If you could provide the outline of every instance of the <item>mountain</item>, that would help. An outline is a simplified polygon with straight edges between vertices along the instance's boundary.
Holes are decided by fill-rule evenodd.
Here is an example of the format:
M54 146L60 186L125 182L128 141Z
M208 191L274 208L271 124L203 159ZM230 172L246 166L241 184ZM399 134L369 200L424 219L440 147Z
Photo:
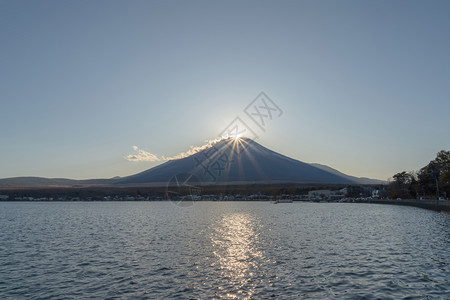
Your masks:
M31 188L40 187L78 187L106 185L110 184L114 181L111 179L100 179L78 180L62 178L53 178L33 177L16 177L10 178L0 179L0 188L8 188L27 187Z
M150 169L137 174L126 177L116 177L109 179L76 180L60 178L20 177L0 179L0 188L31 187L73 187L104 186L108 187L121 186L165 186L172 180L177 180L183 177L202 184L208 185L268 183L274 184L278 183L321 184L385 184L385 181L350 176L324 165L307 163L287 157L264 147L253 140L245 138L236 139L230 138L220 141L207 148L188 157L169 161Z
M372 179L364 177L356 177L348 175L345 174L339 171L328 166L316 163L311 163L309 164L313 166L321 169L326 171L343 177L358 183L361 184L387 184L387 181L385 181L377 179Z
M169 161L160 165L140 173L120 179L116 183L129 185L133 184L156 183L164 184L170 181L175 176L191 176L196 181L206 184L234 184L257 183L305 183L310 184L314 183L333 184L379 184L380 180L363 179L347 175L326 166L306 163L288 157L267 149L253 140L245 138L236 139L230 138L222 140L211 147L188 157L181 159Z

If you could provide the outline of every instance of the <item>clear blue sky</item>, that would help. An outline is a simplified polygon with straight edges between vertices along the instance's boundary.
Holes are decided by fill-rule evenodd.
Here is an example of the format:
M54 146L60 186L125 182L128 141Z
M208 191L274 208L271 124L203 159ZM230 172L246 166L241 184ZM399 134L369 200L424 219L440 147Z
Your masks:
M450 1L391 1L166 1L0 1L0 178L19 176L63 177L75 179L126 176L155 166L162 161L127 161L126 156L137 152L133 146L159 156L172 156L215 137L238 115L253 128L243 110L262 90L283 110L283 115L269 123L265 132L258 131L260 144L301 161L326 164L350 175L386 179L399 171L419 169L433 159L440 149L450 150Z

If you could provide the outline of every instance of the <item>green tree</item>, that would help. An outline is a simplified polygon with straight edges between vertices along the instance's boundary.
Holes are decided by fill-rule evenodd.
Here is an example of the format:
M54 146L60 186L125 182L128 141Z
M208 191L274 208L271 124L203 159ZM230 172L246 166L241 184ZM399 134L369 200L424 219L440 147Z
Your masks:
M418 185L416 173L412 171L410 172L403 171L403 172L398 173L393 176L393 180L390 184L388 188L392 198L396 198L400 197L401 198L416 198L417 196Z
M419 185L422 193L425 195L435 195L438 197L442 194L448 195L450 191L450 151L440 150L442 151L438 152L435 159L429 162L429 164L424 167L419 171L418 176Z
M450 180L450 151L440 150L442 151L438 152L436 157L434 161L436 163L438 167L440 180L440 184L445 185L449 184Z
M410 174L405 171L398 173L393 176L394 182L394 183L398 185L402 185L409 184L411 180L411 178Z

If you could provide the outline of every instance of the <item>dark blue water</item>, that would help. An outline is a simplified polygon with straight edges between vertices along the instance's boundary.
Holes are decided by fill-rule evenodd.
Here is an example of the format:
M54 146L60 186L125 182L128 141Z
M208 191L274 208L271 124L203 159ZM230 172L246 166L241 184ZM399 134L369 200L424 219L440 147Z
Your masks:
M412 207L366 204L299 203L274 205L267 202L200 202L189 208L180 208L168 202L77 202L73 203L0 203L0 299L7 299L188 299L259 299L263 298L284 299L306 298L327 299L450 299L450 216Z

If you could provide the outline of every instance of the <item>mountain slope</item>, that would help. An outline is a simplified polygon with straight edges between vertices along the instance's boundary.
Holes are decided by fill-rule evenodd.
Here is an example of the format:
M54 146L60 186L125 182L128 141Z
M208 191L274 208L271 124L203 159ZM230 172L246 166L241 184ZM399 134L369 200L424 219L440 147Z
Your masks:
M360 184L387 184L387 182L382 180L363 177L358 177L347 175L335 169L328 166L316 163L311 163L309 164L313 166L321 169L334 174L347 178L356 182Z
M34 177L28 176L30 177L16 177L10 178L0 179L0 188L31 187L29 188L40 187L71 187L78 186L99 185L110 184L114 181L111 179L98 179L78 180L62 178L52 178Z
M204 184L241 183L272 183L281 182L343 184L358 183L356 179L350 176L329 171L285 156L270 150L250 139L242 138L238 140L230 139L223 140L211 147L186 158L170 161L148 170L119 180L118 183L125 184L135 184L155 182L168 182L173 176L183 173L190 173Z

